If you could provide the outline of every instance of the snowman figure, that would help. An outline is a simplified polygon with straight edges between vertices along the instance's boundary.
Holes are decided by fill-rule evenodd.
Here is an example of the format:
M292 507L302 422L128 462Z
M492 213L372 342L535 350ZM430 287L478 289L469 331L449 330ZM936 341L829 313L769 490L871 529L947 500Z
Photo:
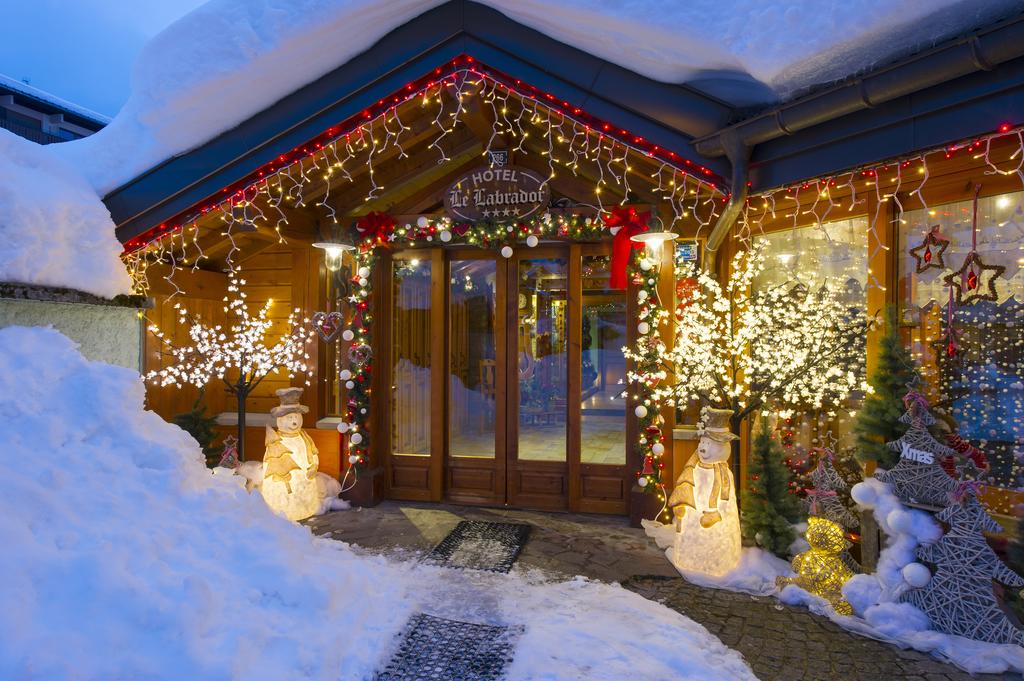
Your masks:
M302 428L303 416L309 408L299 403L303 388L296 387L277 390L276 394L281 403L271 409L271 415L276 418L277 431L267 425L266 442L266 451L263 462L263 480L261 492L268 506L276 512L295 522L312 516L320 509L321 501L316 479L318 470L318 451L309 435Z
M696 450L687 462L677 480L668 505L673 510L675 531L673 562L679 570L720 576L734 569L739 562L741 551L741 537L734 482L728 463L731 452L731 443L738 438L727 428L732 411L707 408L702 415L703 425Z

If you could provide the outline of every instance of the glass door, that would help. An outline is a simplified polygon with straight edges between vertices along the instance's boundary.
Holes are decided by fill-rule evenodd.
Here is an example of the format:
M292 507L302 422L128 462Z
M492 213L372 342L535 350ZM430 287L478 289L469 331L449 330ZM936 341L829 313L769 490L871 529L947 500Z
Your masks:
M505 355L504 321L506 264L492 253L483 251L453 251L448 254L446 322L447 328L447 393L446 496L449 500L468 503L505 503L506 387L503 359Z
M506 358L507 373L514 378L510 387L508 485L509 504L519 506L559 509L568 508L568 445L569 393L568 381L569 349L568 336L570 321L568 298L569 260L567 247L529 249L509 259L509 347L515 350Z

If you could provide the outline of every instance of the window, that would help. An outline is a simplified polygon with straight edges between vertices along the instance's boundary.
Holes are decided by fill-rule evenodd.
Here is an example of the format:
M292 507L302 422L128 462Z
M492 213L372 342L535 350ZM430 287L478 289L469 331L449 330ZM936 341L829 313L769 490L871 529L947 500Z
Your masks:
M772 232L757 237L767 242L766 270L754 281L754 289L800 282L812 275L819 279L823 276L840 283L844 288L844 300L853 309L866 310L866 290L868 278L868 220L864 216L851 219ZM823 413L797 413L788 418L773 418L772 423L778 434L791 463L805 460L808 448L828 445L837 451L854 446L853 419L847 410L840 410L833 420ZM849 407L855 408L860 395L853 395Z
M998 300L976 302L950 308L949 290L943 278L961 268L972 245L973 201L967 200L906 213L900 227L900 296L902 303L901 322L926 382L926 395L933 405L944 412L957 433L985 452L997 484L1018 489L1022 483L1016 462L1024 439L1024 385L1021 380L1024 357L1024 263L1024 191L979 199L978 209L977 250L983 263L1006 268L993 282ZM936 224L949 243L943 252L931 254L932 262L941 264L921 272L910 250L923 243L925 233ZM947 329L951 317L959 351L953 359L948 355ZM987 287L989 274L984 272L979 285Z

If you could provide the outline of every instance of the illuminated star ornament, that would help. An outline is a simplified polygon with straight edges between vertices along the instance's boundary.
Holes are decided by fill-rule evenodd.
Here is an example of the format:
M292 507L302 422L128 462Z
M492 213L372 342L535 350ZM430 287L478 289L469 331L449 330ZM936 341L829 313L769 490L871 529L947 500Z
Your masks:
M931 227L924 237L924 241L919 246L909 249L909 253L916 261L915 272L920 274L932 268L945 269L944 253L949 245L950 240L941 233L940 225L936 224Z
M1005 272L1006 267L998 265L989 265L983 262L977 251L977 224L978 198L982 185L976 185L973 208L972 239L972 248L965 258L964 262L960 269L944 277L943 281L955 292L957 305L962 306L981 300L998 302L998 295L995 285L995 280Z

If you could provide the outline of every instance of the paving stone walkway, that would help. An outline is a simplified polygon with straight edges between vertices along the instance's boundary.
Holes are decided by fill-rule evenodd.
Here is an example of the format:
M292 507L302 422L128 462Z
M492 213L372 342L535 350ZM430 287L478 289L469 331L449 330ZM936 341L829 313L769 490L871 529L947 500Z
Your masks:
M769 598L698 587L681 579L662 553L639 529L630 528L624 518L575 514L557 514L404 502L385 502L377 507L332 513L307 521L314 533L350 543L360 549L405 558L417 558L441 540L462 520L527 522L535 527L513 570L541 570L555 579L581 575L607 582L619 582L642 596L659 602L700 623L730 647L741 653L761 681L824 681L834 679L849 681L896 679L911 681L993 681L997 679L1022 679L1018 676L970 675L926 655L851 634L827 620Z

